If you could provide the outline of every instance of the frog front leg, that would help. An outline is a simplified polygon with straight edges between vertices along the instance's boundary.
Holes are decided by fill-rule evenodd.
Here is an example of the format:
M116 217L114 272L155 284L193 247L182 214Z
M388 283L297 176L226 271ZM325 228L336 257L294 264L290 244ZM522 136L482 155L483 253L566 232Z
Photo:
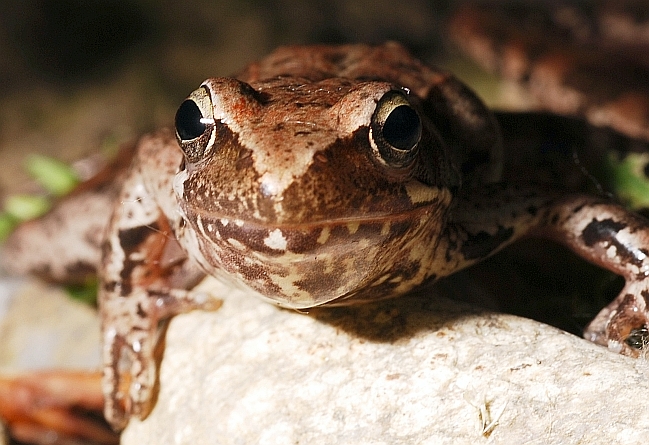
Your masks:
M627 210L621 206L595 198L577 196L560 200L554 204L549 216L534 232L563 243L579 255L592 262L624 277L626 282L620 294L592 320L585 330L584 337L594 342L626 355L637 356L646 347L649 322L649 311L647 305L649 298L649 220Z
M189 292L183 289L202 275L192 264L178 245L168 218L161 209L159 197L142 178L141 166L136 163L125 182L112 218L103 251L103 262L100 274L100 308L102 319L104 374L102 384L105 400L105 417L115 429L123 429L131 415L143 418L151 409L157 369L155 353L160 322L173 315L195 309L213 310L219 306L221 302L205 295Z
M649 324L649 312L647 305L649 294L649 221L606 199L578 194L560 197L538 192L532 189L521 189L493 186L486 188L476 196L460 201L437 252L446 256L448 268L442 275L474 263L490 255L523 236L534 236L547 238L560 242L585 259L624 277L627 283L619 296L611 303L590 323L584 334L585 338L627 355L637 356L644 345Z

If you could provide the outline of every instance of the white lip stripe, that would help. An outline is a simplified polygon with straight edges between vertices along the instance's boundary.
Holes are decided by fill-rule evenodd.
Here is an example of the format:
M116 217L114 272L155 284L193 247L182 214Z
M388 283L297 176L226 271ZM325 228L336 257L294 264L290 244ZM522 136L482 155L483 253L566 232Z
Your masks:
M280 229L276 229L268 233L268 237L264 239L264 244L270 248L276 250L285 251L287 247L287 241Z

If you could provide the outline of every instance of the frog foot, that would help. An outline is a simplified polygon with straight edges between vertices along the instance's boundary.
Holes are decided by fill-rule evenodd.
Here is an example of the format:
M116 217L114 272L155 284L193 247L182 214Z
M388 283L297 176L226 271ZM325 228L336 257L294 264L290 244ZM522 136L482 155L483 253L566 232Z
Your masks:
M156 396L157 372L162 352L157 348L159 337L164 332L159 323L168 319L173 315L197 309L204 310L217 310L223 302L202 293L174 289L165 291L143 290L134 291L129 298L108 298L104 301L102 310L108 310L113 314L113 319L103 327L103 357L104 369L102 381L102 388L104 395L104 416L116 432L124 429L131 417L144 418L152 411ZM133 301L140 302L134 306Z
M603 309L587 327L584 333L585 338L596 343L606 346L610 349L628 356L637 357L649 350L649 279L628 282L616 299Z

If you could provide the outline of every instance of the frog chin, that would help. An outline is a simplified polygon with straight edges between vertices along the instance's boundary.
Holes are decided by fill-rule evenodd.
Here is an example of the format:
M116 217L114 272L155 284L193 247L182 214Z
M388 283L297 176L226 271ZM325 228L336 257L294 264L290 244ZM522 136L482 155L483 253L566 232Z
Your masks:
M371 288L374 284L385 286L390 277L390 266L395 260L395 256L403 255L404 246L416 242L421 233L431 233L429 229L421 230L425 226L430 227L431 221L436 219L432 213L420 208L415 213L382 218L341 220L299 225L264 225L199 214L187 215L192 223L195 234L196 251L200 252L199 263L211 274L220 275L224 271L238 282L285 307L302 308L317 306L339 299L347 299L361 289ZM395 288L399 285L400 277L391 277Z

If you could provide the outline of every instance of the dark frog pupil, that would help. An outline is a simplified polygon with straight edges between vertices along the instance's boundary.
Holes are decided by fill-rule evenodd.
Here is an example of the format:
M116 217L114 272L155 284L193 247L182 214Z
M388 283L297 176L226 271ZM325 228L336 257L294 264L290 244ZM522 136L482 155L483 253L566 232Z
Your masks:
M177 133L181 140L191 140L201 136L204 132L206 128L205 124L201 122L203 116L197 104L192 100L187 99L181 104L175 116L175 124Z
M413 148L417 143L419 139L421 122L417 113L414 109L406 105L400 105L391 111L384 124L382 131L384 140L392 146L401 150L408 150Z

